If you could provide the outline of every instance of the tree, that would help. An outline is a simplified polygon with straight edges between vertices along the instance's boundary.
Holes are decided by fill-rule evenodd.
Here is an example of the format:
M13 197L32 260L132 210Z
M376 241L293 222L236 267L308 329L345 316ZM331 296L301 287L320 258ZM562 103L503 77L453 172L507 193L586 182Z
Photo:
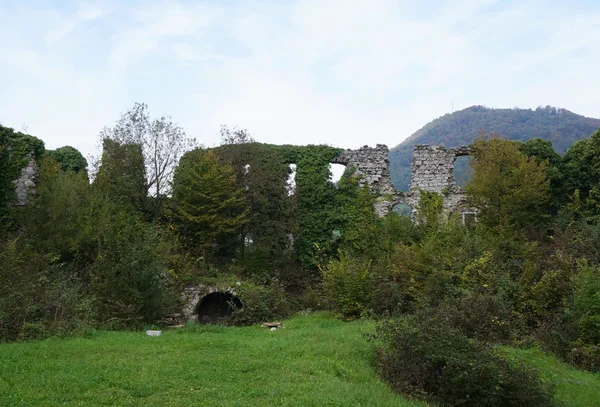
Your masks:
M147 105L142 103L135 103L133 108L121 116L113 128L104 128L100 134L102 140L109 139L124 145L129 144L136 144L142 146L142 152L146 168L147 182L145 187L148 194L158 197L171 194L171 182L174 170L182 154L196 144L196 140L187 137L183 128L173 122L169 116L164 116L151 120Z
M220 133L221 137L221 145L244 144L255 143L254 139L246 129L241 129L241 130L236 127L230 129L225 125L221 125Z
M563 159L564 165L564 171L565 187L569 195L576 196L581 201L581 205L580 209L587 220L592 221L600 219L600 163L598 159L600 156L600 128L588 139L582 140L574 144L565 154Z
M243 196L243 189L237 187L234 173L231 167L220 163L214 152L200 149L196 149L185 154L176 170L174 175L172 209L171 213L174 229L183 239L188 248L202 255L205 260L211 249L215 249L220 239L237 234L241 228L248 220L249 210Z
M59 163L63 171L83 172L87 173L87 161L80 152L76 149L70 146L65 146L55 150L47 151L47 155L54 159L55 161Z
M511 227L518 230L541 225L547 216L550 196L546 162L538 163L534 158L530 158L520 153L516 145L509 141L496 138L488 140L478 140L473 145L475 151L473 164L474 174L472 181L467 187L468 198L473 206L478 209L478 219L485 225L489 227Z
M564 203L566 196L563 169L563 164L562 157L554 150L550 141L537 138L528 140L525 142L516 142L519 151L529 157L535 158L538 163L545 162L547 165L547 172L550 183L550 187L552 198L552 214L556 214L563 203Z
M147 185L143 158L141 146L134 144L124 144L108 139L103 140L103 150L101 164L93 186L102 194L103 198L116 204L123 208L127 207L134 208L139 211L144 209L147 196Z

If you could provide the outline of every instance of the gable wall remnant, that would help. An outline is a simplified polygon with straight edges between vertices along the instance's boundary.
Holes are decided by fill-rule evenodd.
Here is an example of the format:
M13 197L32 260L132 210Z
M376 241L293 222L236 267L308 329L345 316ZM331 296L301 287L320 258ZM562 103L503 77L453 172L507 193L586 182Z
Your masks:
M454 173L454 162L458 156L463 156L470 155L471 151L468 147L452 148L446 148L442 146L416 145L414 149L411 167L411 179L408 192L404 195L404 202L413 207L413 215L416 215L421 191L434 192L441 194L443 198L444 209L450 213L472 211L466 204L466 195L464 190L459 187L455 182Z
M359 176L359 184L361 187L366 184L372 192L378 194L378 198L375 204L375 210L378 216L383 216L389 212L399 201L401 193L397 192L391 182L389 159L389 150L387 146L382 144L378 144L373 148L368 146L364 146L357 150L345 150L330 162L332 164L340 164L354 167L356 170L355 174Z
M19 178L13 181L15 188L16 201L14 204L18 206L22 206L26 205L29 193L33 192L37 181L38 171L38 167L35 158L30 154L27 165L22 168Z

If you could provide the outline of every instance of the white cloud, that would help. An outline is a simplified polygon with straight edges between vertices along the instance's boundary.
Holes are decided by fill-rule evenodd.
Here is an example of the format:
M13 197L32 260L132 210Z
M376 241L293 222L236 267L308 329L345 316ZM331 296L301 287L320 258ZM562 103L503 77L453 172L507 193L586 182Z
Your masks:
M92 2L76 4L70 9L54 10L31 6L0 9L0 18L8 24L0 41L0 86L8 90L12 97L0 99L0 121L18 128L24 123L51 147L70 144L91 153L101 127L112 123L136 101L145 101L154 114L169 114L207 146L217 142L220 123L247 128L259 141L302 144L325 142L345 147L382 143L394 146L426 123L447 112L476 104L498 107L557 105L588 116L600 116L595 96L600 88L600 58L596 52L600 45L596 24L600 17L600 5L584 9L570 4L533 0L511 3L487 0L417 2L384 0L375 2L331 0L300 0L287 2L257 1L187 3L174 1L156 1L135 5L128 2Z

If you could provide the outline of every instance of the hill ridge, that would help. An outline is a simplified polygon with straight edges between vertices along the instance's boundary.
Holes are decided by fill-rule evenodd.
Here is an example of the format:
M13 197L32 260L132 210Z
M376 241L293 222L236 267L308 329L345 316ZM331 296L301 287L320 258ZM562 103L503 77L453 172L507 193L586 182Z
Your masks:
M589 137L600 125L600 119L583 116L566 109L549 106L540 106L535 109L509 108L493 108L481 105L476 105L451 113L447 113L431 121L389 151L390 166L392 182L397 189L406 191L410 177L410 164L414 145L419 144L442 145L449 147L457 147L470 144L480 133L497 133L506 139L525 141L534 138L540 138L551 141L555 150L561 154L576 141ZM458 183L464 183L468 177L466 162L456 166L456 178Z

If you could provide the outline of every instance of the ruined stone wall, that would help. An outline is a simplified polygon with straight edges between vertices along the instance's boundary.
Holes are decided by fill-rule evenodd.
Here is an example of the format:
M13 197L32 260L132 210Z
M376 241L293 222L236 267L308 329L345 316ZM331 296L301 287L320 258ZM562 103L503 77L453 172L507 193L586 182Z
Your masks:
M377 193L379 196L375 205L375 210L378 216L383 216L389 212L398 201L399 193L396 191L391 182L389 160L389 148L385 145L377 144L375 148L364 146L357 150L345 150L330 163L335 164L340 164L356 168L356 173L359 177L359 183L361 186L368 185L371 191Z
M464 191L456 185L454 177L454 162L458 156L470 155L471 151L468 147L452 148L446 148L442 146L416 145L414 149L411 168L411 179L409 190L404 197L404 202L413 207L413 215L416 214L421 191L428 191L440 193L444 197L443 204L445 210L450 213L466 211L473 211L466 206L466 196Z
M456 157L455 153L453 149L447 149L442 146L418 145L414 147L411 169L411 180L409 190L419 189L425 191L441 192L445 189L455 184L454 177L454 161Z
M27 201L28 194L33 191L37 181L38 172L38 168L35 160L32 156L28 162L26 166L22 168L21 173L18 179L14 180L16 200L15 204L20 206L24 206Z

